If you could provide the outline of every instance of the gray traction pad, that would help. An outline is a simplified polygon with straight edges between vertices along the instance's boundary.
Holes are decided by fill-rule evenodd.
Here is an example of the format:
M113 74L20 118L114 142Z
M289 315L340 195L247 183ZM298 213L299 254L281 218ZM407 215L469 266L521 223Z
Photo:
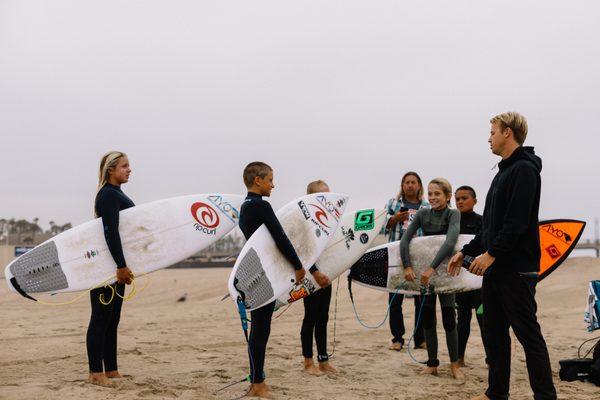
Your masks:
M59 262L57 250L55 243L50 241L26 253L19 258L10 266L10 270L22 290L27 293L32 293L47 292L68 288L68 282Z
M235 275L237 279L236 288L245 294L245 304L247 309L252 309L263 304L272 298L274 294L271 284L266 275L259 258L255 250L251 248L246 254L240 263Z

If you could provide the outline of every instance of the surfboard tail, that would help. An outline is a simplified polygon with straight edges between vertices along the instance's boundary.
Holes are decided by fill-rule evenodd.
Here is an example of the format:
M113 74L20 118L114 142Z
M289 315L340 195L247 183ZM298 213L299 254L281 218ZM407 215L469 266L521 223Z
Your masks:
M539 226L541 254L539 277L540 281L546 277L556 269L568 257L579 241L586 225L586 222L572 219L553 219L549 220L540 221Z

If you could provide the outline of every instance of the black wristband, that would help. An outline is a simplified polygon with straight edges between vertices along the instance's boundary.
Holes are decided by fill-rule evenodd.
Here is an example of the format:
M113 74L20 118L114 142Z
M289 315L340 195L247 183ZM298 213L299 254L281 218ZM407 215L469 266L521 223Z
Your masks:
M314 265L310 267L309 271L312 275L313 274L317 271L318 271L318 267L317 269L316 265Z

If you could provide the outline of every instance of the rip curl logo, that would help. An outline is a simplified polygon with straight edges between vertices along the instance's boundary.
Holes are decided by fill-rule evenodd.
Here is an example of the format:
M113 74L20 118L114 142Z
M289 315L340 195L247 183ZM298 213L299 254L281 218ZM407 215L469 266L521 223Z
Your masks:
M211 235L216 235L216 228L219 224L220 221L218 213L209 205L205 203L201 202L195 202L191 207L191 213L193 217L197 222L193 226L199 231Z
M312 204L310 204L311 206L316 208L317 210L315 213L315 217L319 223L321 225L327 228L331 228L325 223L328 222L328 217L326 212L320 207L316 205Z

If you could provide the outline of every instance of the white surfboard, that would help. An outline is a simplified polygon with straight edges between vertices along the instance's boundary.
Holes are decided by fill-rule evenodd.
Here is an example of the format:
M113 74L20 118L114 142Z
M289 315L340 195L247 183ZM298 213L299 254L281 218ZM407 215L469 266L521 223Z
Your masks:
M365 209L343 215L341 222L330 243L326 249L317 260L315 264L319 271L324 274L332 281L348 269L368 250L379 233L385 221L386 209ZM277 299L276 309L310 295L321 288L311 274L307 273L301 285L296 285Z
M350 275L353 281L361 285L384 291L408 294L418 294L420 289L420 281L422 273L427 269L445 240L446 235L434 235L436 236L419 237L412 239L410 243L410 260L416 275L415 281L409 282L404 280L404 269L400 255L400 242L396 241L375 247L366 252L351 268ZM459 275L454 278L447 273L448 256L438 267L429 282L435 293L450 293L463 292L481 288L482 277L473 274L461 267ZM452 255L457 252L475 236L472 235L460 235Z
M136 277L169 266L189 257L223 237L237 225L243 196L224 194L197 194L156 201L120 211L119 231L127 264ZM5 275L10 289L15 292L17 285L24 293L55 293L88 290L115 276L116 265L108 249L104 235L101 219L99 218L73 228L50 239L15 260L5 268Z
M294 268L277 247L266 226L262 225L248 240L240 253L229 278L229 292L234 301L242 300L248 310L256 309L275 300L294 285ZM324 250L336 231L349 198L343 194L331 193L317 193L300 197L281 208L276 215L293 246L305 269L310 268Z

